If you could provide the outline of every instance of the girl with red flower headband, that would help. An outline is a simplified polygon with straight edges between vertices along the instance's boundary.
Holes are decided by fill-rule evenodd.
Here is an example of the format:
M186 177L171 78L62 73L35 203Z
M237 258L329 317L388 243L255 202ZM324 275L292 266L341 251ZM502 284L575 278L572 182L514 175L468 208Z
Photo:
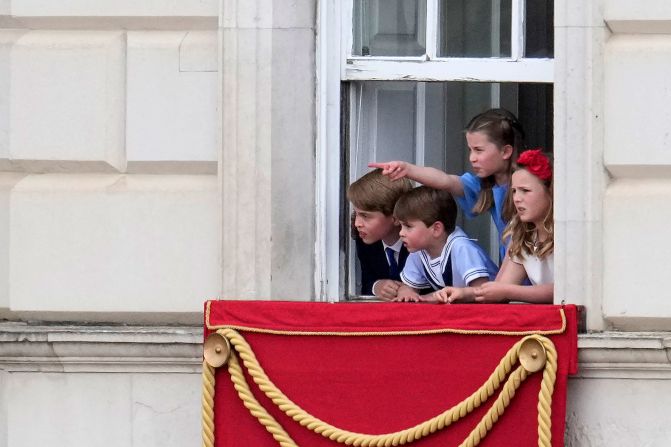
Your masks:
M510 241L506 260L494 282L488 282L473 290L475 301L482 302L499 302L511 300L539 303L553 303L553 238L554 228L553 209L552 164L550 158L539 149L522 152L517 161L517 168L513 174L508 202L515 208L516 213L505 229L503 236ZM528 277L532 286L522 285Z
M514 208L505 206L505 199L510 182L512 171L512 161L523 148L524 130L514 114L504 109L490 109L476 116L470 121L465 130L466 138L469 149L469 159L474 173L466 173L460 176L448 174L435 168L418 166L401 161L370 163L369 167L382 168L384 174L395 180L406 177L433 188L449 190L468 219L489 211L500 235L500 260L504 259L506 247L501 237L507 223L514 214Z

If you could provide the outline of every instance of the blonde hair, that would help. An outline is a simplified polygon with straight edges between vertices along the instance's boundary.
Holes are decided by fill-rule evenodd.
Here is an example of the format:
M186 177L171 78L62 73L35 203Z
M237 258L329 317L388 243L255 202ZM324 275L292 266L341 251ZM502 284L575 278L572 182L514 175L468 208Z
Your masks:
M522 222L516 213L507 225L503 233L502 238L504 241L510 238L510 242L508 252L510 258L521 258L532 255L542 259L552 253L554 248L554 227L553 204L553 180L544 181L539 179L544 186L549 197L549 206L548 211L542 222L543 230L547 233L547 237L545 241L535 244L536 231L536 227L533 223L527 222ZM506 204L512 204L513 198L513 194L509 191L506 197Z
M377 211L382 213L386 216L391 216L397 201L402 195L412 189L412 183L406 178L392 180L387 176L382 174L382 169L378 168L364 175L350 185L347 190L347 199L357 208L368 211Z
M480 132L487 136L487 138L501 150L504 146L509 145L514 149L508 164L508 173L511 174L513 166L512 161L524 147L524 130L514 114L506 109L499 108L488 110L472 118L466 127L465 132L470 133ZM481 214L491 209L494 205L493 188L496 184L494 175L480 179L481 189L477 201L472 210L473 214ZM503 221L509 221L514 215L514 209L504 208L502 212Z

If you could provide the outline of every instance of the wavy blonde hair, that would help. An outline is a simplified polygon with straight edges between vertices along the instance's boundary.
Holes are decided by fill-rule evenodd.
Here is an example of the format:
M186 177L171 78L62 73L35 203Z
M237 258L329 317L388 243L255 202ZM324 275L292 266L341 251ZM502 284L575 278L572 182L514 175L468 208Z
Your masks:
M543 229L547 232L548 236L546 240L536 246L534 251L534 240L536 233L536 226L532 223L521 221L518 214L514 215L507 225L502 236L503 241L510 239L510 244L508 250L509 258L522 258L530 255L534 255L541 259L552 253L554 248L554 227L553 204L553 182L551 179L546 181L540 181L544 186L549 197L550 202L548 211L542 222ZM513 210L512 200L514 199L510 187L506 199L506 206L510 205Z

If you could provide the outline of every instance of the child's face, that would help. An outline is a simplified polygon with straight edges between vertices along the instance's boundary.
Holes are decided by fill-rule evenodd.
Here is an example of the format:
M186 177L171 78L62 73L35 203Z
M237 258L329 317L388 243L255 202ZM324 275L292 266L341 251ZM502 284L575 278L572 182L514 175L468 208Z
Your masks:
M407 221L401 221L400 237L409 252L416 252L416 251L428 249L433 241L433 234L432 227L427 227L425 223L420 220L409 220Z
M524 169L519 169L513 173L511 183L511 191L513 195L513 202L516 208L517 213L521 221L532 223L537 226L541 225L548 213L551 202L550 196L547 188L539 178Z
M512 146L507 145L502 148L491 142L486 134L481 132L466 132L466 138L469 149L469 160L472 166L473 171L478 177L483 178L498 174L507 173L510 158L512 155Z
M380 240L382 240L389 245L393 245L398 239L398 227L395 223L393 216L387 216L381 212L377 211L368 211L359 209L354 206L355 216L354 224L360 238L367 244L372 244Z

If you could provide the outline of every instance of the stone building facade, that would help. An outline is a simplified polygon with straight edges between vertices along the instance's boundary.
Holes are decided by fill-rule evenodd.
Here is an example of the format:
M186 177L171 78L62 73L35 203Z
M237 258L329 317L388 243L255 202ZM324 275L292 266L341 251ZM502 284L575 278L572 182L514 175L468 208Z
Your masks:
M352 153L343 136L352 131L347 91L360 82L429 76L381 70L366 76L369 66L347 53L353 2L333 0L215 0L155 1L0 0L0 254L0 447L112 445L179 447L200 442L200 326L202 302L209 298L337 301L347 294L346 211L341 195L348 176L344 161ZM671 219L671 146L668 105L671 101L671 4L662 0L555 0L553 4L554 56L540 67L529 61L530 81L553 85L552 121L555 162L556 300L586 305L588 332L579 339L581 371L569 384L568 446L666 445L671 433L663 408L671 404L671 306L665 276L671 249L665 223ZM427 0L424 12L429 18L443 2ZM455 81L466 75L439 73L440 81ZM501 73L497 82L515 81L520 75ZM512 0L517 16L524 1Z

